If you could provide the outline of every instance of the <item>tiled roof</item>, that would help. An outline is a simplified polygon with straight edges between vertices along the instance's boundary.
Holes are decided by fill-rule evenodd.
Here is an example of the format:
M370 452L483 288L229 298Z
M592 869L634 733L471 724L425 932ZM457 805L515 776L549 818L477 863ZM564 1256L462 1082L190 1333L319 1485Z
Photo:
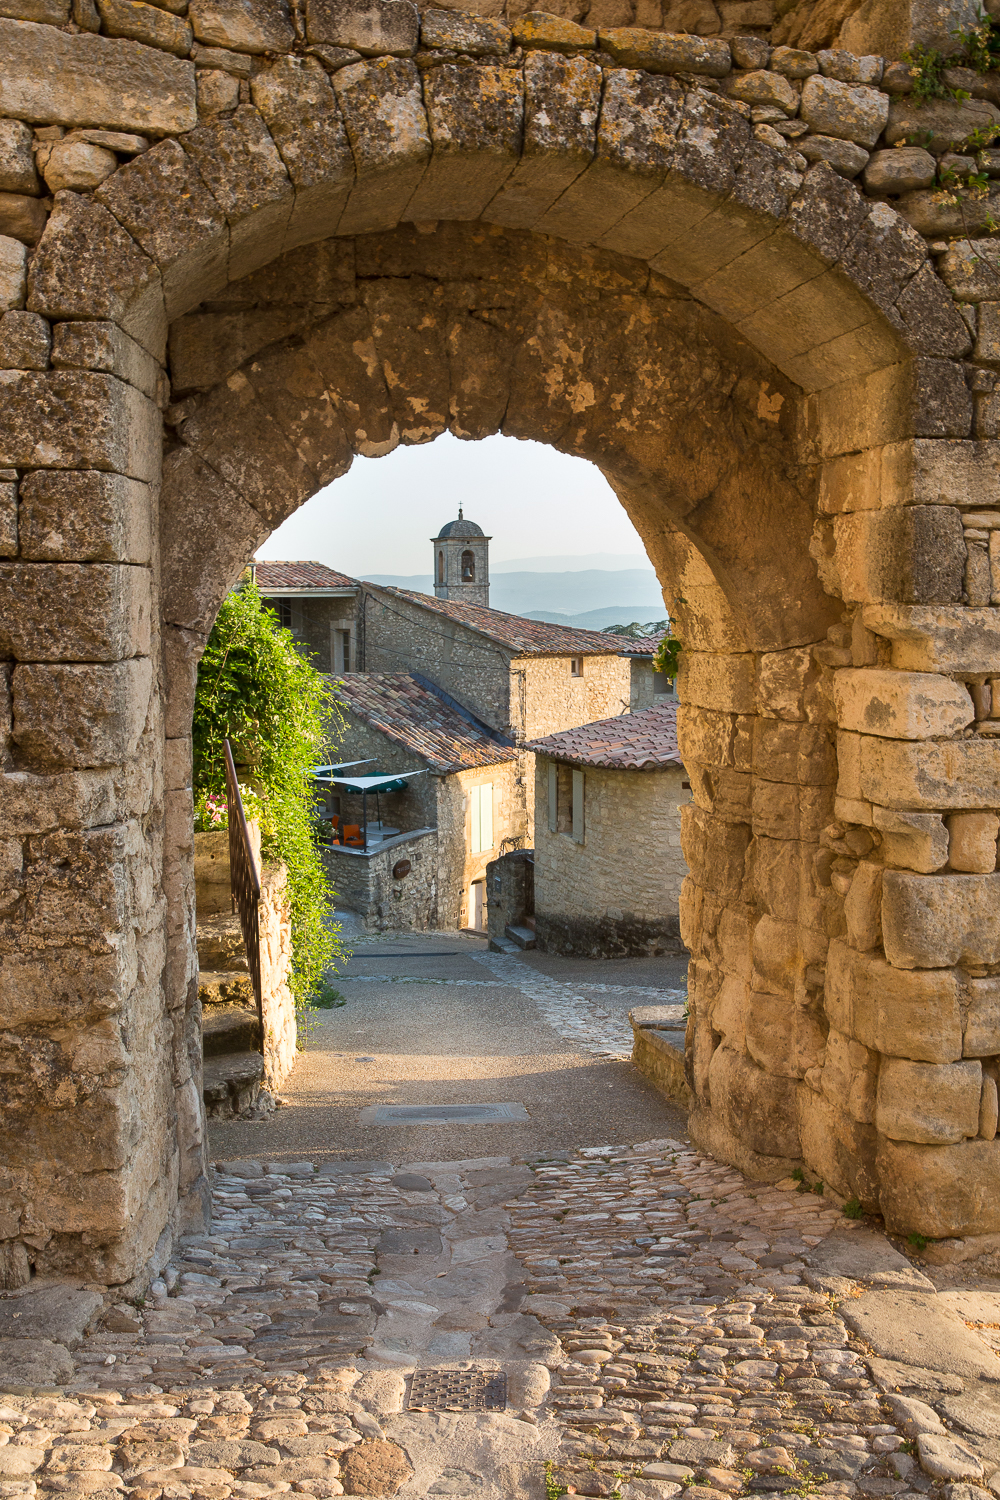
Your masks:
M621 653L628 655L653 656L663 638L665 631L652 636L635 639L619 636L612 637L621 642Z
M391 586L369 585L373 592L398 597L454 620L508 648L518 655L533 656L564 655L619 655L638 644L625 638L600 632L569 628L459 601L443 600L424 594Z
M679 754L676 723L677 703L651 707L636 714L626 714L563 731L529 743L528 748L543 755L582 766L643 770L682 766Z
M392 740L420 757L435 771L448 772L488 765L515 758L517 751L498 743L474 727L434 694L422 687L407 673L346 674L337 680L346 708Z
M256 583L262 594L266 594L269 589L323 589L356 586L356 580L314 561L262 561L255 563Z

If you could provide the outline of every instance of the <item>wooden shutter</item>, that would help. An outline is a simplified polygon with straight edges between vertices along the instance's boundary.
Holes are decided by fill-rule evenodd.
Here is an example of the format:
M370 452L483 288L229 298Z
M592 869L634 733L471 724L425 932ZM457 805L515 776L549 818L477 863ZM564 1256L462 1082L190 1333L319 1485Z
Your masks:
M572 775L572 836L574 841L583 844L585 832L584 817L584 799L585 777L583 771L574 769Z

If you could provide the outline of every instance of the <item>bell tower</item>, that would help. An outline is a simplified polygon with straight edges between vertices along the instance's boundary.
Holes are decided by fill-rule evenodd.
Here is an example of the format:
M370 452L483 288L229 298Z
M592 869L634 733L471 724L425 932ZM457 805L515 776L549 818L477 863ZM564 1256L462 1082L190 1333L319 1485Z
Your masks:
M436 538L432 538L434 589L435 597L451 601L462 600L477 605L489 607L488 538L476 523L466 520L460 505L458 519L445 524Z

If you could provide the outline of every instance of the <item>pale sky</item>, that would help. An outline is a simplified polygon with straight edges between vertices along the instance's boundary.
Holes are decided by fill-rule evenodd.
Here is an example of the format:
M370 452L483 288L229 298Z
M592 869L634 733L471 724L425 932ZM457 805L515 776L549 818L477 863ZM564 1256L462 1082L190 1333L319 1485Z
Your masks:
M644 554L642 542L600 471L586 460L565 456L545 444L496 436L470 443L445 434L430 444L399 448L380 459L356 458L350 472L314 496L272 534L256 555L263 560L315 560L353 576L430 573L432 565L431 539L445 522L456 517L460 500L465 514L491 536L490 562L545 555ZM636 566L623 561L610 566Z

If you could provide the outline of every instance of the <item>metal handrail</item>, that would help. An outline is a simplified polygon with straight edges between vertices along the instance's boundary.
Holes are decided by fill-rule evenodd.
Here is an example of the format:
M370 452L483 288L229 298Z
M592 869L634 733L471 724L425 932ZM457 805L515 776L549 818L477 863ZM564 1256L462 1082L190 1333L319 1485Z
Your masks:
M239 915L244 945L260 1023L260 1050L263 1051L264 1029L260 951L259 907L261 888L230 744L227 738L224 744L227 797L231 887L233 911Z

